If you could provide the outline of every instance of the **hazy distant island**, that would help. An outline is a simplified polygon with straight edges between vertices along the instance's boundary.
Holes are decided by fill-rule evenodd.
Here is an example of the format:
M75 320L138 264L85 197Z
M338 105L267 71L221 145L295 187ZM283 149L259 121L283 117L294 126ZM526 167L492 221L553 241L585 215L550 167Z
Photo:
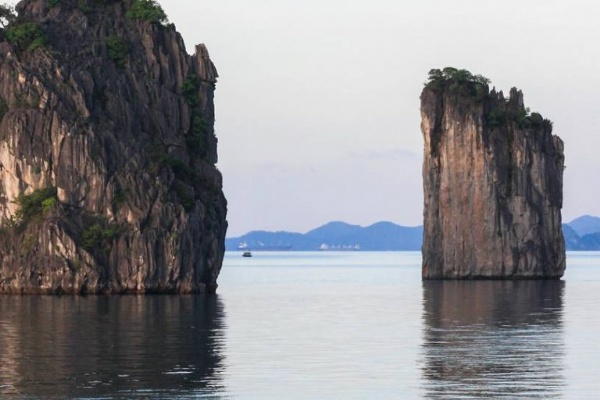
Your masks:
M305 233L281 231L276 232L268 231L253 231L240 236L226 239L226 251L246 250L257 251L421 251L423 239L423 226L411 227L403 226L390 222L381 222L365 227L337 221L328 223ZM566 249L570 251L600 251L600 217L585 215L563 225Z
M376 251L399 250L420 250L422 241L422 227L405 227L389 222L380 222L367 227L337 221L325 224L306 233L254 231L239 237L230 238L226 239L226 249L230 251L246 249L254 251L269 250L315 251L319 250L328 251Z
M489 88L489 80L481 75L475 75L466 70L447 67L442 70L434 69L429 72L429 78L421 94L421 128L424 141L423 173L424 195L424 233L422 279L556 279L563 276L566 264L565 246L561 228L561 213L563 197L564 145L559 136L553 135L553 123L525 106L522 92L515 88L511 89L508 96Z

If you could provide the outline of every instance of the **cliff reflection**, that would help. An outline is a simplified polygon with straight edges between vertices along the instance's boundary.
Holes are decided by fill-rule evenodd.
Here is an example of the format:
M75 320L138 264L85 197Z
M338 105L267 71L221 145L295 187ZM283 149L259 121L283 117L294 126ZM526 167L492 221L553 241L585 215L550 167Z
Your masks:
M215 296L81 297L13 297L0 297L0 396L13 395L29 398L122 396L128 398L190 395L217 398L222 389L221 376L224 362L222 352L225 332L223 303Z
M562 317L564 282L560 281L425 281L423 285L424 329L422 365L423 387L427 398L485 398L512 397L545 398L559 396L566 383L563 375L564 345Z

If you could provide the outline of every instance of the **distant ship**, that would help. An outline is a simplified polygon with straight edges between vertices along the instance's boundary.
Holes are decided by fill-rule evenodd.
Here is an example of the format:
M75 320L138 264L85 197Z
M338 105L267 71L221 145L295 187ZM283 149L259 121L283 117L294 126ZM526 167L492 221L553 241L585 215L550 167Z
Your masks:
M361 250L361 246L359 244L351 245L331 245L323 243L320 247L319 250L324 251L357 251Z
M286 251L292 249L292 245L286 244L266 244L259 242L253 245L253 250L264 251ZM242 242L238 245L237 249L241 251L249 250L250 246L246 242Z
M252 253L249 251L245 251L242 255L242 257L246 257L247 258L252 257Z

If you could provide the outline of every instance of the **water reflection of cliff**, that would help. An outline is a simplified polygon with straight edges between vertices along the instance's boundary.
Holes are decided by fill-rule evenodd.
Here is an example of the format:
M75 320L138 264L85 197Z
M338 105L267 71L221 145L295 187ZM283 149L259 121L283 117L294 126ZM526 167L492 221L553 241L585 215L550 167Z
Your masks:
M188 396L217 395L222 389L220 375L223 369L224 311L222 302L215 296L188 296L182 297L146 296L139 297L0 297L0 396L15 395L28 398L121 396L125 397Z
M422 368L424 395L429 398L496 398L500 397L527 398L546 398L560 395L565 383L563 372L564 347L562 317L564 282L560 281L429 281L423 283L424 325Z

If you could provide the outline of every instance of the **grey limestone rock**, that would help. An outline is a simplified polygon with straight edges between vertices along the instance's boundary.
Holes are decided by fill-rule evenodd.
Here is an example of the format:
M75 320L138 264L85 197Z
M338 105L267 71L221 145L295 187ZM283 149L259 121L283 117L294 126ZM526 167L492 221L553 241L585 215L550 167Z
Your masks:
M524 106L522 93L513 87L507 100L501 92L489 91L487 82L480 80L443 78L438 76L427 84L421 95L422 132L425 144L423 169L424 189L424 233L422 279L559 279L565 271L565 248L561 225L562 192L564 163L563 144L560 138L552 135L552 123L536 113L529 115Z
M182 38L172 25L129 18L126 14L133 1L62 0L58 2L43 0L24 0L17 5L18 17L12 26L28 23L38 27L45 39L43 46L24 45L9 37L10 27L0 33L0 293L198 293L215 291L223 258L227 205L222 190L222 177L215 165L217 158L217 140L214 133L214 111L213 98L217 74L204 45L197 46L194 56L187 53Z

